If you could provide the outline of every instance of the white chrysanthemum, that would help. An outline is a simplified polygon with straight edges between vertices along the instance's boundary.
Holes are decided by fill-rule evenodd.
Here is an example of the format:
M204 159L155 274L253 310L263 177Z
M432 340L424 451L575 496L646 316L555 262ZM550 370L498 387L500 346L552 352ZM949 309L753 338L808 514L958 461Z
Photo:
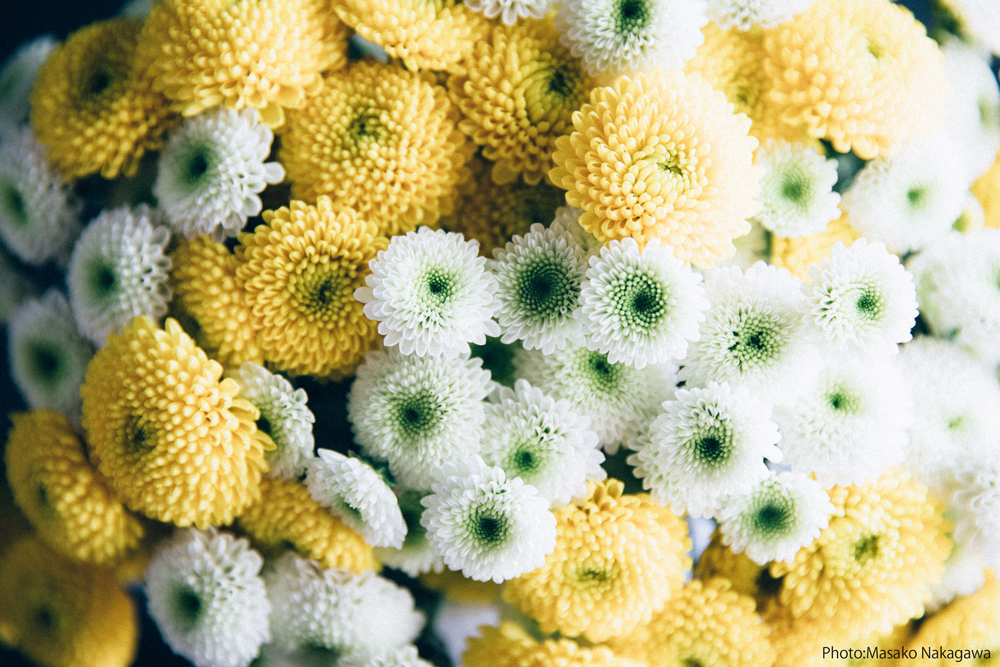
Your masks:
M465 4L468 8L481 13L492 19L499 16L505 24L512 25L518 20L524 18L544 18L552 8L552 0L466 0Z
M861 349L878 354L896 354L899 345L912 339L911 331L918 313L914 278L901 264L898 257L879 242L871 243L862 238L855 241L849 249L839 241L820 265L813 264L809 268L811 280L810 311L808 318L820 328L830 344L840 350Z
M289 381L279 374L275 374L252 362L245 362L232 376L240 386L239 397L247 399L261 412L257 424L258 430L268 434L277 447L265 453L269 475L290 480L298 479L305 470L307 460L312 456L315 444L313 434L314 415L307 405L308 397L304 389L294 389Z
M951 85L951 93L945 103L947 121L941 129L948 141L957 146L960 152L962 165L967 171L966 183L971 184L994 163L1000 148L1000 88L987 60L975 49L956 39L950 39L942 47L946 77Z
M928 613L934 613L948 604L957 597L970 595L980 589L985 582L985 571L987 563L982 554L976 550L970 550L960 543L954 543L952 551L945 562L945 569L940 583L931 588L932 599L925 606ZM946 511L946 516L950 521L952 517Z
M681 359L687 354L688 342L699 338L699 324L705 320L704 312L708 307L701 276L672 254L670 246L661 246L658 238L651 239L640 253L636 239L628 238L623 241L613 240L601 250L599 257L592 257L580 295L581 308L576 315L582 321L590 349L607 354L609 363L623 363L639 368L673 359Z
M793 399L803 391L818 371L819 358L804 318L808 305L799 280L791 276L787 270L757 263L744 273L736 267L723 267L707 271L705 281L706 294L711 304L699 340L691 345L679 378L694 386L703 386L711 381L726 382L734 387L745 386L756 396L766 402L779 403Z
M745 272L758 261L769 262L771 257L772 233L763 227L759 221L750 219L751 231L746 235L733 239L733 243L736 249L735 255L714 265L717 267L734 266L738 267Z
M620 443L631 438L643 427L654 419L661 403L670 397L676 385L676 366L671 363L652 365L640 369L624 364L609 363L607 355L582 347L571 346L547 356L538 351L518 350L513 358L516 374L554 399L566 399L577 413L588 416L592 419L590 428L597 433L602 447L610 454L616 452Z
M628 458L629 463L636 467L635 473L658 504L670 507L677 515L709 516L722 507L728 495L749 493L754 486L771 474L762 459L780 462L783 454L775 445L780 438L777 425L769 419L769 410L743 388L734 391L726 384L711 382L706 389L678 389L674 400L663 402L663 411L649 428L649 444Z
M908 439L907 430L913 422L912 393L895 364L880 358L867 358L830 352L819 376L810 388L794 402L776 407L773 418L780 428L785 462L794 471L814 475L824 488L857 484L876 477L886 468L902 462Z
M327 660L319 664L337 664L338 660L357 655L364 655L409 644L417 637L424 623L424 615L414 608L414 600L409 591L369 571L357 574L337 569L322 570L315 561L307 560L289 551L265 575L268 595L272 604L271 630L278 647L297 659Z
M8 351L10 356L11 372L16 385L30 408L37 409L42 408L62 413L75 423L78 419L81 402L79 390L85 376L88 363L93 354L93 346L78 333L68 301L62 293L52 288L40 299L28 299L13 313L8 330Z
M807 9L816 0L708 0L708 18L724 30L735 29L746 31L752 28L772 28L782 23L789 21L797 14Z
M576 413L566 399L556 401L522 379L517 381L514 391L502 386L486 406L486 418L480 448L482 457L488 465L501 467L509 478L518 477L538 490L539 495L549 501L552 508L560 507L568 503L573 497L585 495L588 480L602 480L607 476L601 465L605 456L598 450L599 438L590 428L590 417Z
M580 216L584 213L583 209L570 206L560 206L556 211L550 228L559 232L569 232L576 243L588 257L599 253L604 244L592 234L584 229L579 223Z
M44 148L36 141L30 126L4 135L0 141L0 239L20 260L32 264L41 264L52 259L64 264L82 227L78 218L81 206L71 189L47 160Z
M357 458L350 458L334 451L320 448L317 456L309 460L306 481L310 494L319 504L329 509L360 534L371 546L401 548L407 529L395 495L381 476L371 466Z
M968 186L957 148L941 137L922 137L907 143L891 158L879 157L866 164L856 176L851 186L843 195L841 204L853 226L869 239L884 242L893 252L903 253L927 247L947 233L961 214L963 202Z
M398 505L406 526L406 536L400 549L375 547L376 558L386 565L400 570L412 577L428 572L441 572L444 568L444 561L435 551L427 538L426 529L420 522L425 509L421 503L424 493L403 490L398 497Z
M520 339L526 349L540 348L546 355L569 344L585 345L581 322L573 316L580 304L580 293L587 267L584 250L578 247L570 233L555 227L547 229L536 223L525 237L517 236L503 248L493 249L496 259L487 263L497 279L498 287L496 295L498 306L495 317L502 333L501 341L508 344Z
M200 667L246 667L258 654L261 645L270 640L269 619L271 608L263 581L259 575L264 560L245 540L212 530L204 532L188 528L179 531L154 552L146 572L146 590L149 612L172 650Z
M961 23L961 29L976 41L984 45L996 55L1000 57L1000 14L997 10L995 0L938 0L953 12Z
M216 241L235 236L243 229L248 217L258 215L262 209L262 202L258 194L269 184L281 183L285 175L284 168L277 162L265 162L270 152L274 132L259 120L256 109L248 108L238 111L221 106L205 113L186 119L170 136L159 158L158 173L153 191L172 228L187 238L208 234Z
M754 217L763 227L779 236L793 238L812 235L824 231L830 222L842 215L839 207L840 195L832 190L838 179L837 160L824 158L815 147L790 143L782 139L769 138L755 153L755 162L765 169L757 199L762 203L761 211Z
M622 73L640 71L656 66L666 69L680 69L685 61L693 57L705 40L701 30L707 23L705 0L559 0L556 4L556 27L562 34L561 41L571 49L573 55L581 58L589 73L594 76L604 73L614 76Z
M79 330L99 347L103 346L109 333L119 333L137 316L144 315L156 320L165 314L172 295L168 282L171 261L166 251L170 238L169 229L158 225L160 215L143 204L133 209L125 207L102 211L84 230L73 249L67 275L70 301Z
M1000 517L1000 451L994 450L979 457L978 461L971 461L953 472L953 486L956 490L951 499L949 514L954 523L954 540L969 549L980 552L1000 565Z
M38 70L49 54L59 42L51 36L46 35L25 43L5 62L0 72L0 135L18 127L27 121L30 109L29 99Z
M462 235L422 227L417 231L392 238L387 250L379 251L376 259L370 262L371 273L366 279L367 287L355 289L355 298L364 303L364 313L370 319L379 321L379 333L385 336L385 346L397 346L405 354L455 357L469 353L469 342L484 344L486 335L500 336L500 328L491 318L497 306L495 295L497 284L492 274L485 270L485 259L478 256L478 241L465 241Z
M37 291L31 281L4 249L0 245L0 324L7 323L15 311L26 298L37 295Z
M734 553L744 553L761 566L774 561L791 561L802 546L808 545L827 527L834 508L826 491L814 480L800 473L778 472L760 483L749 494L730 498L719 516L720 528L723 544L729 546Z
M485 416L483 400L493 388L489 372L481 368L482 359L439 359L402 354L397 350L377 350L369 353L359 371L348 396L348 414L358 443L367 455L388 461L391 473L402 486L419 490L430 490L435 470L447 461L461 460L477 454Z
M421 500L426 509L421 520L431 544L451 569L461 571L464 576L479 581L491 580L500 583L542 566L546 556L554 550L556 538L556 517L548 510L549 502L538 495L537 489L518 478L508 478L501 468L488 466L479 457L459 463L447 463L441 467L432 493Z

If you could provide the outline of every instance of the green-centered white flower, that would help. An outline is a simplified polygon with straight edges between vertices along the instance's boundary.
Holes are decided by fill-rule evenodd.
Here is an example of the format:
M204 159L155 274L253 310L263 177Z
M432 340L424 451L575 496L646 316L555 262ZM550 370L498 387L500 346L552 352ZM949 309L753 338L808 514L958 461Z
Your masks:
M781 237L793 238L812 235L824 231L829 223L842 215L839 207L840 195L832 190L838 179L836 159L827 159L819 153L815 147L790 143L781 139L770 138L755 152L755 162L764 168L764 175L761 181L761 190L757 197L762 203L761 211L754 217L764 228Z

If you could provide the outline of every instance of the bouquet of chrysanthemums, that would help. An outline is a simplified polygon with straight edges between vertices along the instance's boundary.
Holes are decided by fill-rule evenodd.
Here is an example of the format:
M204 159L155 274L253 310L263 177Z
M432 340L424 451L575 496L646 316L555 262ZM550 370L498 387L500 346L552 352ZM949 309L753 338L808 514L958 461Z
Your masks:
M139 0L58 42L44 37L22 46L0 72L0 320L5 321L10 374L26 406L10 415L0 496L0 641L44 667L124 667L136 661L140 624L194 666L489 667L772 667L1000 664L1000 89L990 59L1000 52L1000 1L938 0L922 21L891 0Z

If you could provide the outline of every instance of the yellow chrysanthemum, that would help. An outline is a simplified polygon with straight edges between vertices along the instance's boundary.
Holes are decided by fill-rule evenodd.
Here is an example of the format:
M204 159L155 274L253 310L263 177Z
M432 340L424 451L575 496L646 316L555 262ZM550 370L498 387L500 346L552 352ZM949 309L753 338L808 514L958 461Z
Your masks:
M839 218L830 222L826 230L810 236L795 238L787 238L770 235L770 263L780 268L785 268L795 277L805 282L811 282L808 269L811 264L820 264L824 258L828 257L833 246L838 242L842 242L848 247L862 235L851 224L846 214L842 212Z
M510 622L503 622L500 627L480 627L481 636L469 638L466 650L462 657L463 664L467 667L640 667L638 663L618 657L608 647L600 646L583 647L568 639L536 641L517 625Z
M445 568L440 572L428 572L421 574L418 578L421 584L428 589L440 592L446 599L459 602L486 604L491 604L499 600L502 587L490 580L486 581L478 581L467 578L459 572Z
M138 317L119 335L109 335L107 344L91 359L82 389L82 420L92 461L127 507L157 520L202 528L228 523L259 497L260 476L267 469L263 452L275 446L268 436L255 428L260 412L248 401L235 398L240 388L233 379L220 380L223 370L220 364L207 358L175 320L167 319L164 332L148 317Z
M641 245L658 236L679 258L706 267L735 253L732 239L750 232L749 218L761 208L757 195L762 168L753 164L753 152L759 142L747 134L751 121L743 114L734 114L732 104L698 75L686 75L679 71L661 72L655 69L636 78L620 76L611 87L594 89L589 103L573 116L574 132L558 139L551 179L567 191L566 202L584 210L579 223L602 241L632 237Z
M504 599L538 622L544 633L559 632L566 636L584 635L589 641L603 641L632 631L662 609L668 598L683 586L685 570L692 564L686 553L691 546L684 521L667 509L657 505L646 495L622 495L623 485L615 479L603 483L589 482L589 494L582 500L556 511L557 544L543 566L506 583Z
M667 665L711 667L771 667L775 659L775 653L768 639L769 629L754 610L755 606L753 599L732 591L728 579L718 578L705 582L693 580L670 599L663 611L655 615L649 624L639 627L633 634L612 641L611 645L618 654L654 665Z
M361 536L327 511L314 500L304 484L275 478L265 478L261 483L261 496L259 501L249 508L239 517L237 525L248 534L255 546L266 555L277 555L290 548L295 550L304 557L317 561L323 569L336 568L358 573L367 570L376 570L380 567L372 549Z
M902 468L891 468L878 479L859 486L835 487L829 491L835 510L828 526L812 544L802 548L792 562L779 562L771 565L771 576L784 579L779 598L781 604L770 613L787 613L797 621L816 623L830 633L843 634L849 642L863 638L874 632L887 633L896 625L923 612L924 602L930 599L931 587L940 581L952 544L946 534L952 527L943 519L941 503L927 496L926 486L916 482Z
M389 244L373 222L362 220L354 210L346 208L334 211L330 199L322 195L315 207L296 200L275 211L264 211L265 225L258 226L254 233L242 233L236 252L239 263L236 270L237 284L251 310L250 324L265 358L275 369L295 375L330 376L333 372L354 367L371 348L377 337L377 323L365 317L362 304L354 298L354 290L365 285L364 279L370 273L369 262Z
M345 72L327 77L325 88L300 110L289 114L289 124L282 137L278 158L285 166L294 198L313 202L322 195L330 195L339 205L353 208L366 218L377 222L389 236L412 230L419 224L430 225L452 210L457 196L456 185L469 177L464 165L472 157L473 147L456 128L458 112L442 87L430 84L425 77L391 65L362 60Z
M933 130L939 121L943 101L947 98L941 52L909 10L888 0L829 0L815 3L808 10L768 33L763 44L766 52L765 66L774 83L770 95L784 122L797 126L803 123L813 137L828 139L839 152L854 152L865 160L890 153L911 136Z
M284 109L297 107L322 87L321 73L346 66L348 32L326 0L165 0L155 3L145 23L140 40L138 66L171 101L176 111L190 117L219 104L238 110L248 107L257 109L263 122L272 127L279 127L284 121Z
M17 503L36 528L40 537L55 549L75 559L100 564L116 562L137 547L144 531L140 521L128 513L122 504L97 477L85 454L83 446L66 417L54 412L39 410L28 413L12 415L13 427L9 435L5 453L7 477Z
M722 543L721 534L717 529L711 540L700 556L694 571L696 577L705 581L719 576L729 581L733 591L754 599L758 609L763 609L766 602L775 597L780 590L781 581L773 578L768 567L759 565L743 553L736 554L727 546Z
M171 305L202 348L226 368L239 367L244 361L264 365L263 353L256 342L255 332L250 325L250 310L241 290L237 288L236 277L237 260L223 243L212 241L207 235L182 240L172 254L171 282L174 298Z
M776 654L775 667L897 667L897 659L889 651L899 651L900 647L912 648L910 638L912 634L910 623L902 623L887 634L874 634L852 643L826 625L815 621L793 620L788 614L772 620L771 642ZM836 649L838 653L833 653L830 649Z
M973 193L982 206L985 216L985 227L1000 228L1000 154L997 159L989 169L978 178L971 188Z
M162 135L172 117L166 99L153 90L148 80L136 75L134 67L137 40L142 24L137 19L117 18L95 23L74 33L51 53L39 71L32 94L31 122L38 141L48 149L47 156L67 178L79 178L99 171L105 178L115 178L120 174L133 175L144 152L162 147Z
M96 566L69 560L55 553L35 538L22 538L5 552L0 562L0 640L15 647L34 661L50 667L125 667L131 663L137 649L138 631L133 602L119 587L109 572Z
M556 139L571 129L573 113L584 104L593 82L581 64L559 40L552 16L542 19L522 19L514 25L494 24L488 37L476 43L473 51L466 61L466 73L449 76L448 89L464 116L458 127L483 149L483 156L495 162L492 178L499 183L512 182L520 174L528 184L538 183L551 168Z

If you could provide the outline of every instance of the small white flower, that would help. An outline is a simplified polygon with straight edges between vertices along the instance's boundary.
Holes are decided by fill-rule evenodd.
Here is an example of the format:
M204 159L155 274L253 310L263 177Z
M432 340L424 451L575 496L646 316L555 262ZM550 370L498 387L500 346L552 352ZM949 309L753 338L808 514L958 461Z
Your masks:
M56 170L46 159L45 150L35 139L30 126L3 135L0 144L0 240L23 262L39 265L53 259L64 265L82 227L78 218L81 204Z
M841 242L837 242L820 266L813 264L809 268L811 279L810 314L808 318L820 328L830 344L839 350L860 349L880 354L896 354L899 345L912 339L911 331L918 313L914 278L901 264L898 257L889 251L883 243L869 243L863 238L854 242L849 249Z
M823 157L815 147L790 143L784 140L770 138L755 152L755 162L765 169L757 199L762 203L761 211L754 217L764 228L781 237L793 238L812 235L824 231L830 222L841 215L839 207L840 195L832 191L838 179L836 160Z
M26 298L38 295L34 285L21 269L5 250L0 245L0 324L7 323L15 311Z
M791 561L802 547L811 543L827 527L834 508L827 494L816 481L799 473L779 472L758 484L750 494L731 498L719 516L722 541L736 553L744 553L761 566L773 561Z
M412 577L428 572L441 572L444 568L444 561L434 550L427 538L426 528L421 524L421 518L425 510L420 500L427 494L413 491L403 490L398 497L398 505L406 526L406 534L401 547L397 549L376 547L374 551L377 559L384 564L402 571Z
M726 384L712 382L704 389L678 389L673 400L664 402L663 411L649 428L649 443L628 459L657 503L671 508L677 515L710 516L722 506L727 496L747 493L770 474L763 458L780 463L782 455L776 444L780 438L777 425L769 419L769 410L744 389L733 390Z
M154 552L146 572L146 590L149 612L172 650L200 667L246 667L258 654L261 645L270 640L269 619L271 608L263 581L259 575L263 562L261 556L251 549L247 540L211 530L207 533L188 528L179 531Z
M656 66L666 69L680 69L685 61L693 57L705 40L701 30L707 23L705 0L561 0L556 3L556 27L562 34L562 42L571 49L573 55L580 58L590 74L594 76L606 72L611 75L643 70Z
M520 340L526 349L541 348L546 355L569 344L584 345L585 341L580 322L574 315L580 304L580 291L587 268L584 252L576 244L568 232L535 224L525 237L517 236L503 248L495 248L494 253L496 259L488 263L498 282L496 319L503 334L501 339L505 344Z
M17 128L28 120L30 105L29 99L38 70L59 42L49 34L22 44L8 59L0 70L0 135Z
M303 389L294 389L289 381L280 375L272 373L257 364L245 362L233 376L241 387L239 397L250 401L260 412L260 417L257 421L257 429L269 435L276 445L276 449L264 453L269 475L290 480L298 479L305 471L306 461L312 456L314 447L313 426L316 418L307 406L308 396Z
M945 112L948 122L942 125L941 130L948 141L959 148L962 164L967 172L966 184L971 184L992 165L1000 148L1000 88L987 60L975 49L957 39L950 39L941 46L946 77L951 85L951 93L945 101Z
M465 4L469 9L482 13L488 18L493 19L500 16L504 24L513 25L519 18L533 18L540 19L545 17L551 9L552 0L466 0Z
M262 209L262 202L258 194L269 184L281 183L286 173L278 162L264 162L269 154L273 136L272 130L260 122L255 109L245 108L240 112L221 106L185 120L181 126L172 132L159 158L158 176L154 185L154 193L172 227L189 239L207 233L216 241L235 236L243 229L248 217L258 215Z
M136 316L145 315L155 320L165 315L172 295L168 280L171 261L166 251L171 236L166 228L158 225L158 215L143 204L134 209L122 208L104 210L90 223L73 248L67 276L71 305L79 330L98 346L103 346L109 333L120 333Z
M317 456L309 460L306 484L313 499L340 517L372 546L402 548L407 529L395 495L380 475L368 464L356 458L350 458L328 449L320 448Z
M447 463L442 466L432 494L421 500L426 510L421 520L431 544L449 567L474 580L500 583L542 566L546 556L554 550L556 538L556 523L554 515L548 510L549 502L538 495L534 487L526 484L519 478L508 479L501 468L487 466L479 457L460 463Z
M584 213L583 209L576 208L571 206L560 206L556 211L550 228L558 232L569 232L576 244L588 257L599 253L604 244L592 234L584 229L579 223L580 216Z
M85 376L88 363L93 355L92 345L78 333L68 301L62 293L52 288L40 299L27 299L14 313L8 328L8 345L12 378L31 409L50 409L61 413L74 422L78 420L81 401L79 390Z
M797 14L809 8L816 0L708 0L708 18L724 30L735 29L746 31L752 28L771 28L791 20Z
M500 328L491 320L497 305L494 294L497 288L496 280L485 268L485 259L478 256L478 241L464 241L462 235L421 227L419 231L393 237L387 250L381 251L370 263L371 273L366 279L367 286L355 290L355 298L364 303L364 313L370 319L379 321L379 333L385 336L384 345L399 347L403 354L455 357L469 353L469 342L484 344L486 335L500 336Z
M431 663L420 659L416 647L412 646L406 646L397 648L382 650L369 655L359 655L342 660L338 663L338 667L434 667Z
M392 474L401 485L418 490L430 490L435 470L446 461L460 460L477 454L485 416L483 400L493 388L489 372L482 369L480 359L439 359L402 354L396 350L377 350L369 353L359 370L348 396L348 414L358 443L367 455L387 460Z
M628 238L623 241L614 240L601 250L600 257L592 257L580 297L582 307L576 316L582 320L590 349L607 354L609 363L623 363L642 368L651 363L662 363L672 359L681 359L687 354L688 342L699 338L698 328L709 305L705 298L700 275L675 256L669 246L661 246L658 237L649 241L641 252L635 239Z

